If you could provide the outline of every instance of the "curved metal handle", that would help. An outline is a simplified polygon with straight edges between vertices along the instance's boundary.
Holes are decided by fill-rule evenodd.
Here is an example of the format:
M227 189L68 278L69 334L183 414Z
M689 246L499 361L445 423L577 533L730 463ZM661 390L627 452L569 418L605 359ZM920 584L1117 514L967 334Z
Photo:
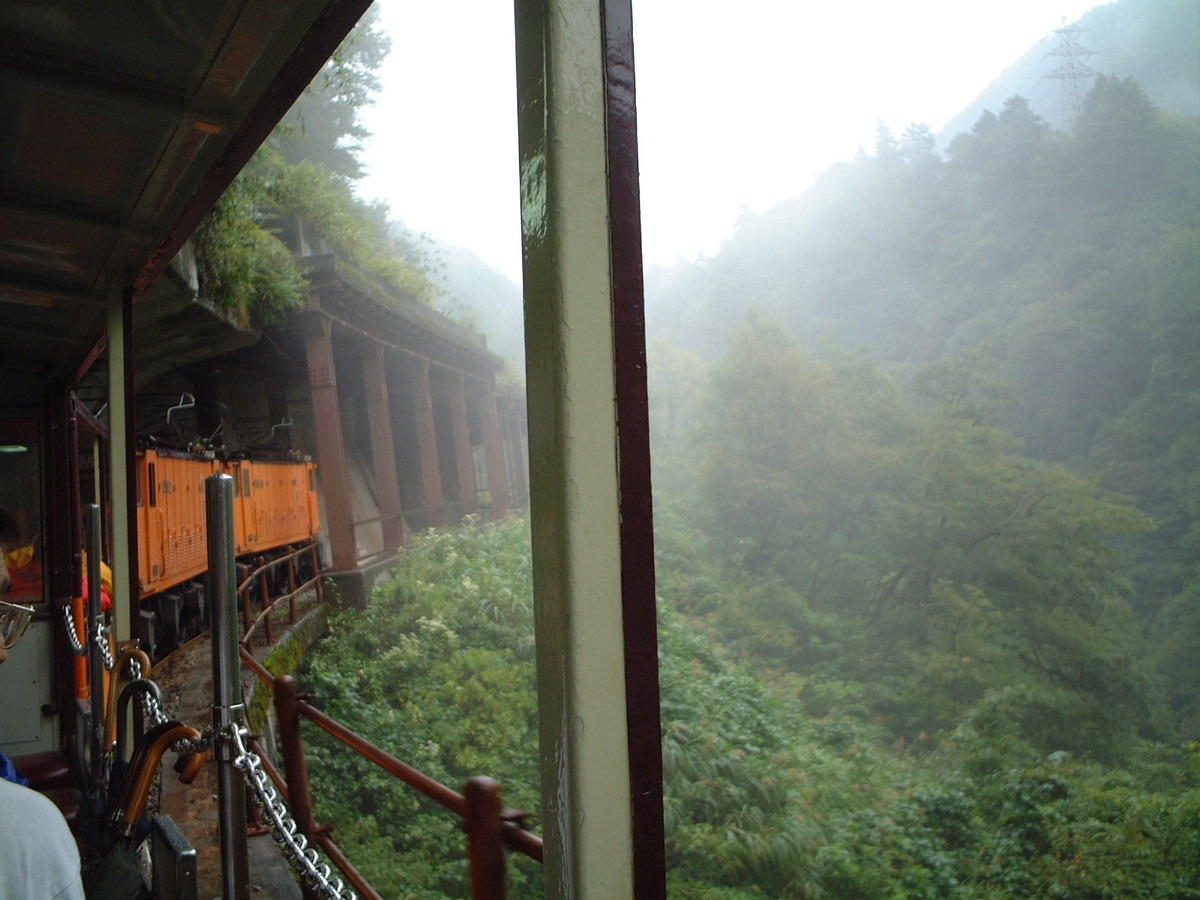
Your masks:
M168 747L180 740L193 740L200 737L200 731L177 721L168 721L157 726L146 733L139 743L130 764L130 771L119 802L112 816L111 822L119 837L127 837L131 835L143 813L161 759Z
M172 420L172 416L176 412L190 409L195 407L195 398L191 393L184 392L181 396L178 404L169 408L166 414L167 423L175 430L178 439L183 443L183 437L182 433Z
M115 661L109 681L109 693L106 708L104 746L105 750L111 750L117 741L117 709L124 706L124 693L118 703L118 674L131 659L137 659L141 666L140 679L149 679L152 669L150 658L144 651L137 647L126 647L120 652ZM153 685L154 689L158 690L157 685ZM160 692L158 699L162 700ZM135 684L136 680L129 683Z
M125 751L128 743L127 736L129 717L127 711L129 701L135 692L149 694L157 703L160 711L164 702L161 690L155 682L143 678L134 680L128 683L122 691L115 710L113 718L116 722L116 735L115 742L105 744L108 749L115 747L114 757L121 762L125 762Z

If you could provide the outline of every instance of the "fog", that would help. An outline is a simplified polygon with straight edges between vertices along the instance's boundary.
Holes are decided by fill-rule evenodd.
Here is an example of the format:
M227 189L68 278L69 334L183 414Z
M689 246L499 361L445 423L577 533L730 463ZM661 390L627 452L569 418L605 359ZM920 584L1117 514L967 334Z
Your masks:
M965 106L1007 66L1055 27L1094 6L1096 0L1014 0L965 3L941 0L908 3L797 4L763 0L734 4L672 0L641 0L634 5L645 258L652 265L713 252L732 232L743 209L759 212L802 191L818 173L870 143L878 120L901 132L910 122L925 122L936 130ZM516 281L520 273L514 75L511 6L475 0L456 4L417 4L379 0L380 19L394 46L382 73L384 90L364 118L374 137L363 149L367 171L359 193L390 202L395 214L416 230L469 250Z

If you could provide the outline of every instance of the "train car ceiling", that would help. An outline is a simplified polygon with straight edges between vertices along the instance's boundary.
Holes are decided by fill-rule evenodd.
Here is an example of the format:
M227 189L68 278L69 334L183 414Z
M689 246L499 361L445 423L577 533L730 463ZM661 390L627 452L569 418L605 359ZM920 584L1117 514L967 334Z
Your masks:
M366 8L368 0L217 0L198 4L178 0L96 4L90 0L8 0L0 6L0 107L7 113L0 148L0 356L6 369L71 378L84 370L102 348L114 281L134 292L136 303L167 267L193 228Z

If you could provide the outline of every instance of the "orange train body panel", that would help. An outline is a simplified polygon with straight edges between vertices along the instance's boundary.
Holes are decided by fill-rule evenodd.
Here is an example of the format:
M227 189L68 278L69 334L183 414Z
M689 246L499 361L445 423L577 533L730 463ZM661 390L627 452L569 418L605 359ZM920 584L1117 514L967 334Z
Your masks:
M138 454L138 544L141 597L149 597L204 574L208 564L204 482L208 476L224 471L234 479L234 530L237 556L242 557L309 540L320 531L315 479L315 464L306 460L221 460L204 455L148 448Z
M138 550L142 597L159 592L203 573L207 567L207 556L204 479L220 470L220 463L214 459L148 449L138 455Z
M234 495L237 555L251 554L310 539L318 530L319 520L316 516L315 465L307 461L257 461L247 460L230 461L228 470L234 479Z

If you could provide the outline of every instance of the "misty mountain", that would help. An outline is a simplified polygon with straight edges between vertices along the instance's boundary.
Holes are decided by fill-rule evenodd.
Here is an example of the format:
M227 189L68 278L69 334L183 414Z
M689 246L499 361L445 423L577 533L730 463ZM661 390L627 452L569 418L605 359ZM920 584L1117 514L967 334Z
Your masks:
M1047 55L1059 42L1052 33L1014 64L937 137L918 124L899 136L880 128L873 157L879 166L862 159L833 165L805 194L745 220L712 259L652 269L646 275L647 333L709 358L718 354L748 305L781 313L807 342L828 333L850 344L867 345L884 360L929 360L943 353L953 332L974 316L972 298L997 297L1027 261L1016 244L1032 251L1047 233L1069 244L1085 210L1063 195L1074 190L1061 179L1079 177L1068 154L1053 161L1059 170L1040 172L1046 183L1032 184L1030 167L1043 135L1045 151L1067 138L1054 124L1061 118L1060 82L1042 77L1059 63ZM1200 116L1200 5L1191 0L1121 0L1096 9L1083 18L1081 42L1096 53L1087 62L1096 70L1135 80L1151 104L1169 115ZM968 233L981 238L980 251L995 250L994 271L942 268L932 259L963 247ZM1015 193L1030 192L1058 198L1039 222L1032 208L1022 208ZM968 143L1003 118L985 159L969 160ZM1197 168L1194 146L1183 146L1173 171L1192 185ZM927 321L930 291L959 296L937 322ZM969 193L987 185L992 184L992 199L1006 208L970 208ZM1133 178L1114 158L1110 175L1129 185ZM1022 114L1003 112L1013 96L1025 98ZM1099 245L1083 244L1079 252L1103 250L1111 235ZM954 181L956 171L977 182Z
M1133 77L1162 111L1186 116L1200 116L1200 6L1192 0L1121 0L1092 9L1078 20L1077 44L1087 53L1077 60L1095 73ZM1063 56L1055 55L1062 43L1060 34L1047 35L982 91L977 99L948 123L939 137L939 145L945 146L953 136L970 128L985 110L997 111L1010 96L1018 95L1027 98L1033 111L1057 128L1063 128L1063 80L1051 76L1064 62ZM1082 81L1082 91L1086 93L1090 80Z
M1183 354L1186 344L1168 350L1160 341L1169 331L1182 338L1196 319L1194 256L1200 206L1200 122L1159 113L1133 79L1101 78L1070 134L1053 129L1019 97L981 116L973 129L954 138L943 160L927 130L912 128L898 138L881 128L873 154L834 167L802 196L747 220L714 258L648 278L648 332L710 359L722 350L727 336L751 307L778 318L810 349L830 337L842 345L864 349L881 362L912 367L988 343L1021 399L1011 425L1038 455L1064 460L1087 453L1108 422L1146 390L1157 353Z
M524 374L523 303L520 286L484 262L471 250L439 241L430 255L434 261L429 275L442 290L435 304L439 310L467 324L486 335L489 349L506 359L506 372L523 381Z
M647 274L647 322L656 460L668 478L680 468L668 451L686 452L694 437L677 424L708 421L691 400L705 382L705 362L726 353L732 334L754 316L774 321L817 360L850 349L905 383L923 368L942 366L956 374L945 395L970 404L974 393L1008 399L996 420L1035 460L1059 463L1135 500L1157 528L1126 544L1136 560L1128 569L1140 625L1170 647L1158 665L1182 673L1175 708L1200 711L1200 680L1194 677L1195 597L1200 581L1195 522L1200 498L1200 266L1200 118L1168 111L1131 75L1097 76L1070 130L1055 128L1022 97L1013 95L978 115L971 126L948 141L943 153L929 128L915 125L898 135L881 126L871 151L832 167L803 195L741 222L737 231L712 258ZM1130 59L1141 49L1157 86L1188 82L1197 93L1194 63L1169 50L1182 30L1193 47L1200 45L1194 4L1162 3L1179 14L1175 20L1152 15L1138 27L1126 22ZM1161 54L1145 35L1151 24L1165 32ZM745 406L778 411L779 404L747 396ZM1154 4L1125 0L1112 6L1136 11Z

